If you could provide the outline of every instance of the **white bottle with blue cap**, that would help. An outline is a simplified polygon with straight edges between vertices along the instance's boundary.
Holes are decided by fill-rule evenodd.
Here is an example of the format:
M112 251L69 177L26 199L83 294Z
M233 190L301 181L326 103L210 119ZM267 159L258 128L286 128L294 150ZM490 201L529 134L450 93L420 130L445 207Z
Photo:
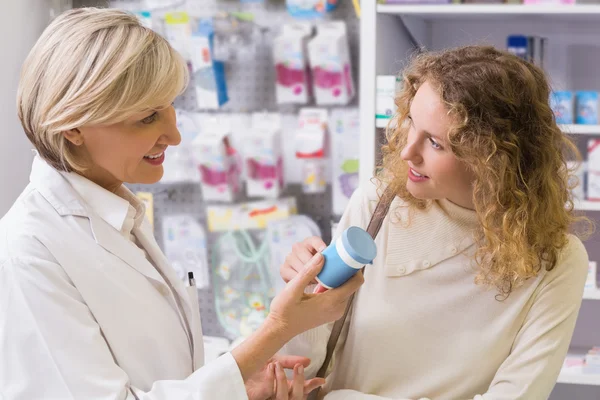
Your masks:
M370 235L360 227L353 226L346 229L338 239L332 243L322 252L325 261L322 269L316 278L320 285L328 289L336 288L342 285L367 264L372 264L373 261L377 254L377 249L374 241Z

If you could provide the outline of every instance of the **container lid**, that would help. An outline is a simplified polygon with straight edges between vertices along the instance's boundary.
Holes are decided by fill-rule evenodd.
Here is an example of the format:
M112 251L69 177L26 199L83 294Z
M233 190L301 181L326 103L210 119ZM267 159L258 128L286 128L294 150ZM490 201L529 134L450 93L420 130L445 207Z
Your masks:
M373 261L377 254L377 249L374 241L368 233L360 227L352 226L345 230L342 235L342 243L350 256L357 261L363 264L368 264Z

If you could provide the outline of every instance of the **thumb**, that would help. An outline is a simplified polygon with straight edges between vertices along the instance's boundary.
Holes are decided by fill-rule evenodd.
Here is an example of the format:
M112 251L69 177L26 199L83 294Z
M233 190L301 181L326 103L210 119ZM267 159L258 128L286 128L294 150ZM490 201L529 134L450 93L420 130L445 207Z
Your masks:
M321 270L324 263L324 256L320 253L316 253L305 265L303 269L290 281L288 285L292 290L301 292L303 293L305 289L314 279L318 275Z

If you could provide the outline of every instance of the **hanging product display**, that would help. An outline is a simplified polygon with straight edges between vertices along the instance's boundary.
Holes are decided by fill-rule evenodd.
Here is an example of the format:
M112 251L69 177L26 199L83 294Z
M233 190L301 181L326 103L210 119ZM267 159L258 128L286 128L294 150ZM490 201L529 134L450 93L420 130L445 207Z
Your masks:
M332 11L336 8L339 0L286 0L288 11L294 18L304 18L308 19L315 18L320 18Z
M229 100L226 81L224 63L213 59L213 45L214 29L212 19L200 19L196 25L196 29L192 33L190 46L192 51L190 53L193 72L193 81L196 94L197 105L198 109L218 109Z
M192 149L199 174L204 200L210 202L233 202L241 191L241 169L239 156L231 141L231 134L227 118L220 118L216 115L211 116L203 115L201 132L192 143Z
M352 195L359 185L360 129L360 117L358 109L334 109L331 113L329 128L332 142L331 150L332 168L332 193L333 213L336 215L342 215L347 206Z
M161 183L195 183L199 181L199 173L194 161L193 152L193 140L201 134L201 128L199 122L200 118L197 114L178 109L176 111L177 127L181 136L181 142L179 146L170 146L165 154L164 171Z
M219 236L212 248L211 269L215 308L220 324L232 340L249 335L259 327L267 316L270 303L275 294L276 271L273 270L269 251L269 241L265 239L265 229L270 222L288 218L296 212L295 199L289 198L280 200L257 202L231 206L212 206L207 209L209 229L213 232L220 232Z
M355 94L346 26L341 20L318 24L316 37L310 41L308 45L310 62L313 80L315 98L318 105L348 104Z
M275 64L276 76L276 90L277 102L280 104L292 103L293 104L306 104L311 100L312 94L312 84L310 78L310 69L308 63L307 42L312 33L312 26L307 23L296 23L294 24L287 24L283 26L281 34L274 40L273 47L273 56Z
M267 228L266 238L269 248L271 270L275 277L274 282L276 292L279 293L285 285L279 273L279 268L285 261L287 255L291 253L293 245L300 242L308 237L317 236L321 237L321 232L318 226L310 217L303 215L292 215L287 218L278 220L269 221Z
M163 217L162 227L163 235L163 243L165 255L181 280L187 282L188 273L192 272L195 278L197 289L206 289L210 285L207 253L207 240L204 228L196 221L188 215L182 214Z
M296 134L295 142L296 150L295 154L301 166L302 172L302 187L304 193L322 193L326 190L327 184L326 161L326 137L328 117L328 113L326 109L306 108L300 110L299 119L299 128Z
M252 115L252 128L250 133L245 137L244 144L244 156L247 182L246 187L248 197L276 198L279 197L284 186L283 155L281 140L281 116L276 113L256 113Z
M220 236L215 243L212 250L213 289L215 296L215 308L219 321L231 339L248 336L261 325L268 314L268 307L275 294L274 283L274 278L271 272L267 241L255 241L249 231L241 230L226 233Z

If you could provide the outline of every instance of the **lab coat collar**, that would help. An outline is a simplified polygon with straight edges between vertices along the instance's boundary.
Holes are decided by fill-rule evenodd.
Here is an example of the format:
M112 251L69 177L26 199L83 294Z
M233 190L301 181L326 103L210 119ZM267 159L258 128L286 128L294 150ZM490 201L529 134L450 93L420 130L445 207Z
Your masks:
M95 241L109 252L118 257L142 274L164 285L164 281L157 270L145 257L143 253L134 247L130 241L124 239L121 233L99 216L93 209L77 192L64 176L37 155L34 159L30 178L30 182L55 209L62 216L74 215L88 218Z
M91 209L99 216L118 231L128 236L130 232L123 232L124 225L130 211L129 211L135 204L120 196L107 190L86 178L74 172L60 172L77 193L89 209ZM122 189L124 194L126 189Z

